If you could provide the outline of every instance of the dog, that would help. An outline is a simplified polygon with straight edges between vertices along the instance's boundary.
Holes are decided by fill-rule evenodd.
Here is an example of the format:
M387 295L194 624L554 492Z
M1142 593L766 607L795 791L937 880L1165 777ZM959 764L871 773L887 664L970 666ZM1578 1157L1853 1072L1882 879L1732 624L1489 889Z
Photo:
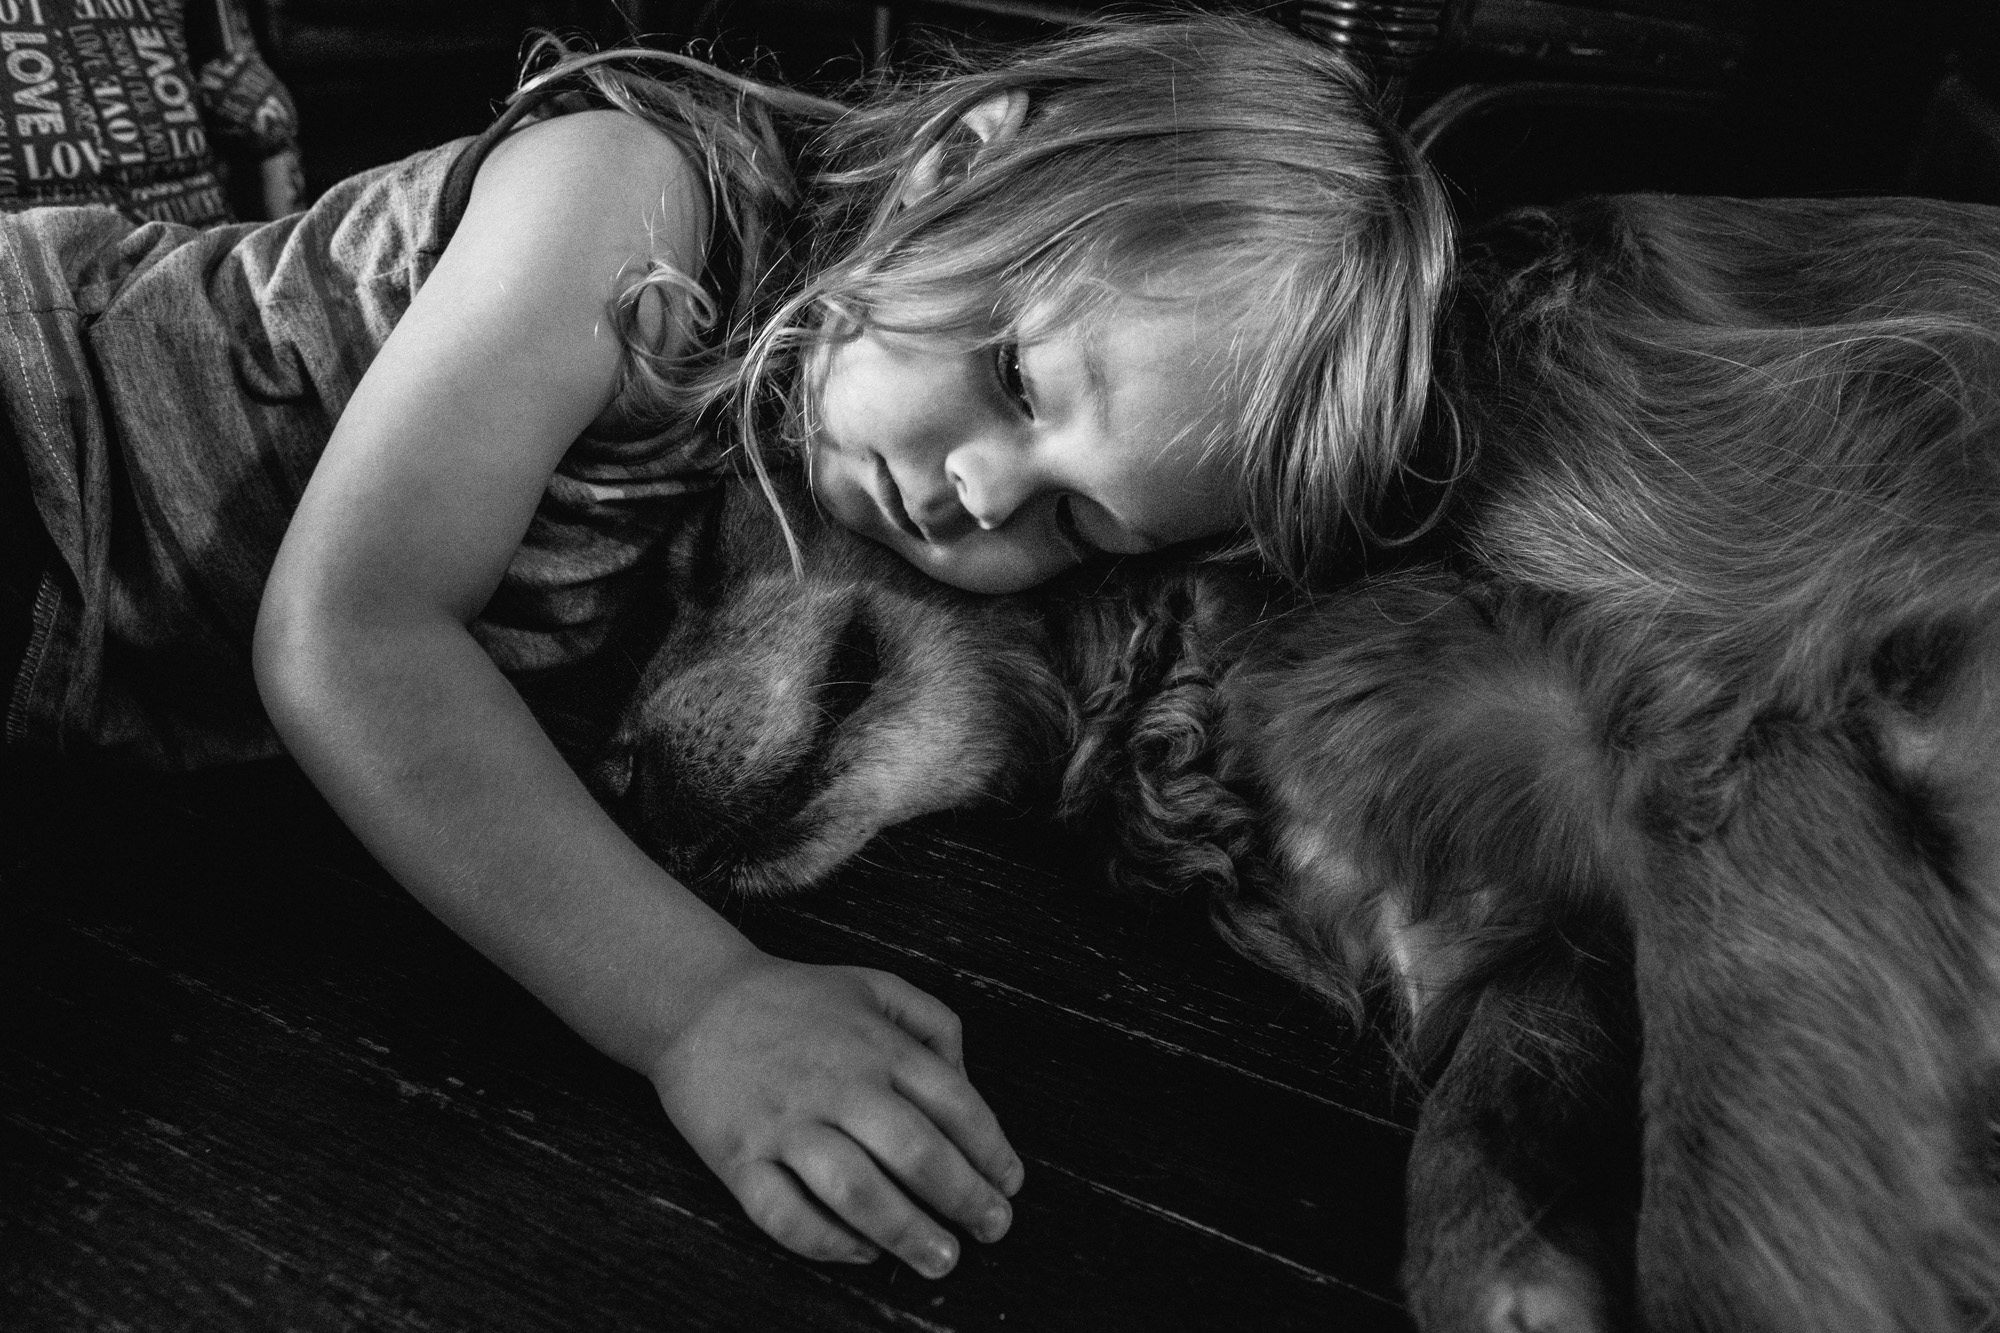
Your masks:
M885 549L818 519L795 479L784 477L778 497L803 558L794 567L778 514L749 480L721 488L698 542L703 559L680 583L668 623L648 636L642 675L626 684L565 682L559 698L584 703L572 713L538 701L538 711L601 799L661 865L700 889L753 895L806 887L827 877L885 828L926 814L1019 797L1058 760L1066 733L1068 699L1053 670L1043 618L1023 599L971 597L928 579ZM611 723L591 722L590 702L607 697L632 700Z
M1762 203L1627 196L1517 214L1473 241L1441 348L1436 435L1468 446L1432 538L1381 554L1350 585L1306 595L1222 562L1134 562L1014 599L972 599L931 587L854 539L815 528L806 579L793 580L750 499L725 519L723 595L681 616L592 765L602 792L671 867L757 892L809 884L888 823L946 805L1052 790L1058 816L1104 837L1114 878L1208 898L1232 941L1353 1014L1374 987L1398 1008L1410 1065L1429 1082L1410 1167L1405 1286L1425 1330L1965 1330L2000 1326L2000 1175L1991 1127L2000 1080L2000 234L2000 212L1919 203ZM667 829L749 829L680 841Z

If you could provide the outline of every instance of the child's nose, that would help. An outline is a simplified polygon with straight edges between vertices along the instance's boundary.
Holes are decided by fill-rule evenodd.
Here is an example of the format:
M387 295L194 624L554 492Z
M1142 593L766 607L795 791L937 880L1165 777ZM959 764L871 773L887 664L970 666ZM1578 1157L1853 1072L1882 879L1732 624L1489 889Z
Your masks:
M1034 479L1013 450L982 444L970 444L953 451L946 459L944 471L960 506L982 530L1001 527L1035 492Z

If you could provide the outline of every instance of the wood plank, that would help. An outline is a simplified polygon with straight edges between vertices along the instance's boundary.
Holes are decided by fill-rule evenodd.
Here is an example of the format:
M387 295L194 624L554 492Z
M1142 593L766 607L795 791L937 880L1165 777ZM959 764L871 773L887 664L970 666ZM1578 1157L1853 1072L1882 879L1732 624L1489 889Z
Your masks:
M1391 1095L1395 1084L1385 1048L1372 1034L1358 1034L1299 988L1244 964L1208 928L1202 906L1112 891L1096 883L1090 858L1075 843L1031 822L963 817L927 821L876 844L865 870L854 869L791 902L829 928L909 936L977 974L1032 976L1035 991L1051 1001L1105 1017L1256 1077L1268 1077L1367 1119L1405 1124L1410 1107Z
M666 1124L643 1081L603 1060L387 882L283 769L194 785L57 778L29 799L8 836L0 941L0 1305L11 1328L640 1328L1405 1328L1389 1290L1404 1132L1364 1103L1363 1064L1323 1068L1347 1049L1319 1015L1224 953L1212 961L1245 972L1174 979L1211 946L1140 918L950 830L908 833L829 894L748 912L752 931L799 956L888 964L962 1010L974 1073L1031 1165L1013 1233L934 1285L886 1263L855 1271L799 1261L761 1238Z
M810 934L801 925L822 925L815 915L771 912L749 922L753 939L786 955L883 967L931 991L959 1012L966 1025L969 1069L1022 1152L1030 1158L1074 1163L1094 1181L1175 1215L1199 1216L1241 1242L1379 1293L1392 1292L1408 1130L1290 1087L1298 1071L1252 1051L1231 1060L1189 1050L1175 1041L1182 1030L1152 1026L1146 1014L1126 1014L1110 1025L1097 1013L1053 1002L1038 988L1045 972L1084 972L1077 960L1054 953L1034 972L979 973L927 956L905 940L892 943L847 926L851 894L825 909L836 925ZM1324 1206L1355 1191L1384 1201L1388 1208L1372 1215ZM1316 1030L1299 1032L1303 1050L1315 1057L1327 1049ZM1142 967L1154 960L1120 954L1127 966ZM1220 954L1215 965L1241 970L1241 962Z

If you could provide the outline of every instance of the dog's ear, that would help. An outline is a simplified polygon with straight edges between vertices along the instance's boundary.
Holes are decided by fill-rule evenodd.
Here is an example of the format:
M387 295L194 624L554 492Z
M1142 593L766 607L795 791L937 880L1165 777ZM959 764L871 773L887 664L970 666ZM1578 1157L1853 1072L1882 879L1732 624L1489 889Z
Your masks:
M1080 571L1050 593L1061 667L1075 702L1072 749L1061 780L1057 816L1100 846L1112 881L1202 901L1235 900L1261 872L1252 811L1220 778L1217 728L1221 711L1221 685L1263 612L1266 589L1242 572L1221 565L1139 557L1087 577Z

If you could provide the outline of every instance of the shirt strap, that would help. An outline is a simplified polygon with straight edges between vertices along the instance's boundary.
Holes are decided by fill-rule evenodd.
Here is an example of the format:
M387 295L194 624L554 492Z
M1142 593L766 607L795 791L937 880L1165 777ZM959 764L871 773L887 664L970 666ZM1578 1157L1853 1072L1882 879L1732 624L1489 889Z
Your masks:
M450 240L467 208L477 172L496 144L526 120L569 113L602 104L574 86L557 81L542 84L513 100L486 130L465 146L450 167L438 195L434 231L440 245Z

